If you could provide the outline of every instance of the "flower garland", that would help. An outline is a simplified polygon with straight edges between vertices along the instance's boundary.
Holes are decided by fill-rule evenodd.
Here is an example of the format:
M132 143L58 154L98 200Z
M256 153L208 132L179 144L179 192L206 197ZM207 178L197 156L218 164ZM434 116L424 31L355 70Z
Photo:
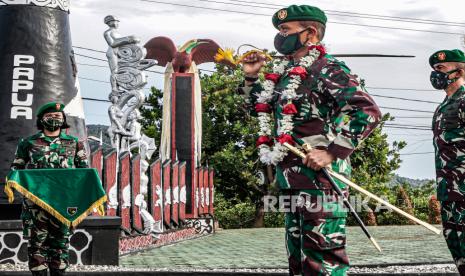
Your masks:
M321 45L310 45L308 55L302 58L296 66L288 68L289 61L279 62L273 63L273 73L265 74L265 80L262 84L263 89L257 96L257 102L255 109L258 115L259 125L259 137L257 141L260 159L263 163L275 165L283 160L289 150L282 145L286 142L293 145L294 143L292 136L294 126L293 121L293 116L298 112L292 101L297 98L296 90L306 78L310 67L316 60L325 55L325 48ZM281 95L281 100L287 100L287 104L284 105L282 112L282 118L278 122L277 132L278 136L276 137L277 143L274 143L272 136L271 124L272 118L272 107L270 103L273 97L275 87L285 72L291 79Z

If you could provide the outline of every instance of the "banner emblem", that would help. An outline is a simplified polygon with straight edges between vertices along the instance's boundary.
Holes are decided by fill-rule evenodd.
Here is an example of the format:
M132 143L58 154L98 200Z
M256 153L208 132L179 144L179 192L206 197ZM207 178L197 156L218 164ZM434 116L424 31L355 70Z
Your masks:
M67 213L70 215L75 215L77 211L77 207L68 207L67 209Z

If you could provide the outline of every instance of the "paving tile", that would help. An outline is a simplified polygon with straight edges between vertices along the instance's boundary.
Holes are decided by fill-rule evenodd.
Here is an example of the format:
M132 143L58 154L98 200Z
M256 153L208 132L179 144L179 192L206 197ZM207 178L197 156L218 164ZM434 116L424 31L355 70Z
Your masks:
M249 229L223 230L209 236L151 250L121 257L119 265L131 267L178 268L287 268L287 262L286 251L284 245L284 228L255 228ZM347 249L352 265L396 264L403 263L424 263L453 262L442 235L436 235L420 226L379 226L368 228L383 249L382 253L377 252L359 227L348 227Z

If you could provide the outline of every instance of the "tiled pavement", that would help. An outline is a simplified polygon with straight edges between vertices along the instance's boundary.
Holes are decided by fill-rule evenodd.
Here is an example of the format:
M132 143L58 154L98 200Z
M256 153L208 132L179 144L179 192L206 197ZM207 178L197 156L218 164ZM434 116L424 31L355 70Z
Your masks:
M200 268L204 269L225 268L287 268L286 254L284 246L284 229L278 228L262 228L255 229L221 230L212 235L134 254L121 257L119 265L130 267L173 268ZM377 227L368 227L370 232L375 238L383 249L382 253L377 252L358 227L348 227L348 252L352 265L369 265L415 263L436 263L453 262L442 235L437 235L419 226L379 226Z

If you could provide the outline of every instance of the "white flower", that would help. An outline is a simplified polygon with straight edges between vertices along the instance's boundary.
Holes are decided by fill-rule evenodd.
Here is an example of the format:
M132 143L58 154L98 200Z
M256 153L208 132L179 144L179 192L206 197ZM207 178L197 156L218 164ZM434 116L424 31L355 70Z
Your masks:
M283 119L281 121L281 132L284 133L290 133L292 132L294 127L292 119L292 115L283 115Z
M271 129L270 124L271 120L271 116L267 113L260 112L258 116L260 130L259 131L259 135L262 136L270 136L271 134Z
M264 89L260 93L257 97L257 102L260 103L267 103L272 99L275 85L274 82L270 81L271 80L266 80L262 85Z
M286 68L289 62L290 61L285 61L277 60L273 65L273 72L281 75L285 72L285 68Z

